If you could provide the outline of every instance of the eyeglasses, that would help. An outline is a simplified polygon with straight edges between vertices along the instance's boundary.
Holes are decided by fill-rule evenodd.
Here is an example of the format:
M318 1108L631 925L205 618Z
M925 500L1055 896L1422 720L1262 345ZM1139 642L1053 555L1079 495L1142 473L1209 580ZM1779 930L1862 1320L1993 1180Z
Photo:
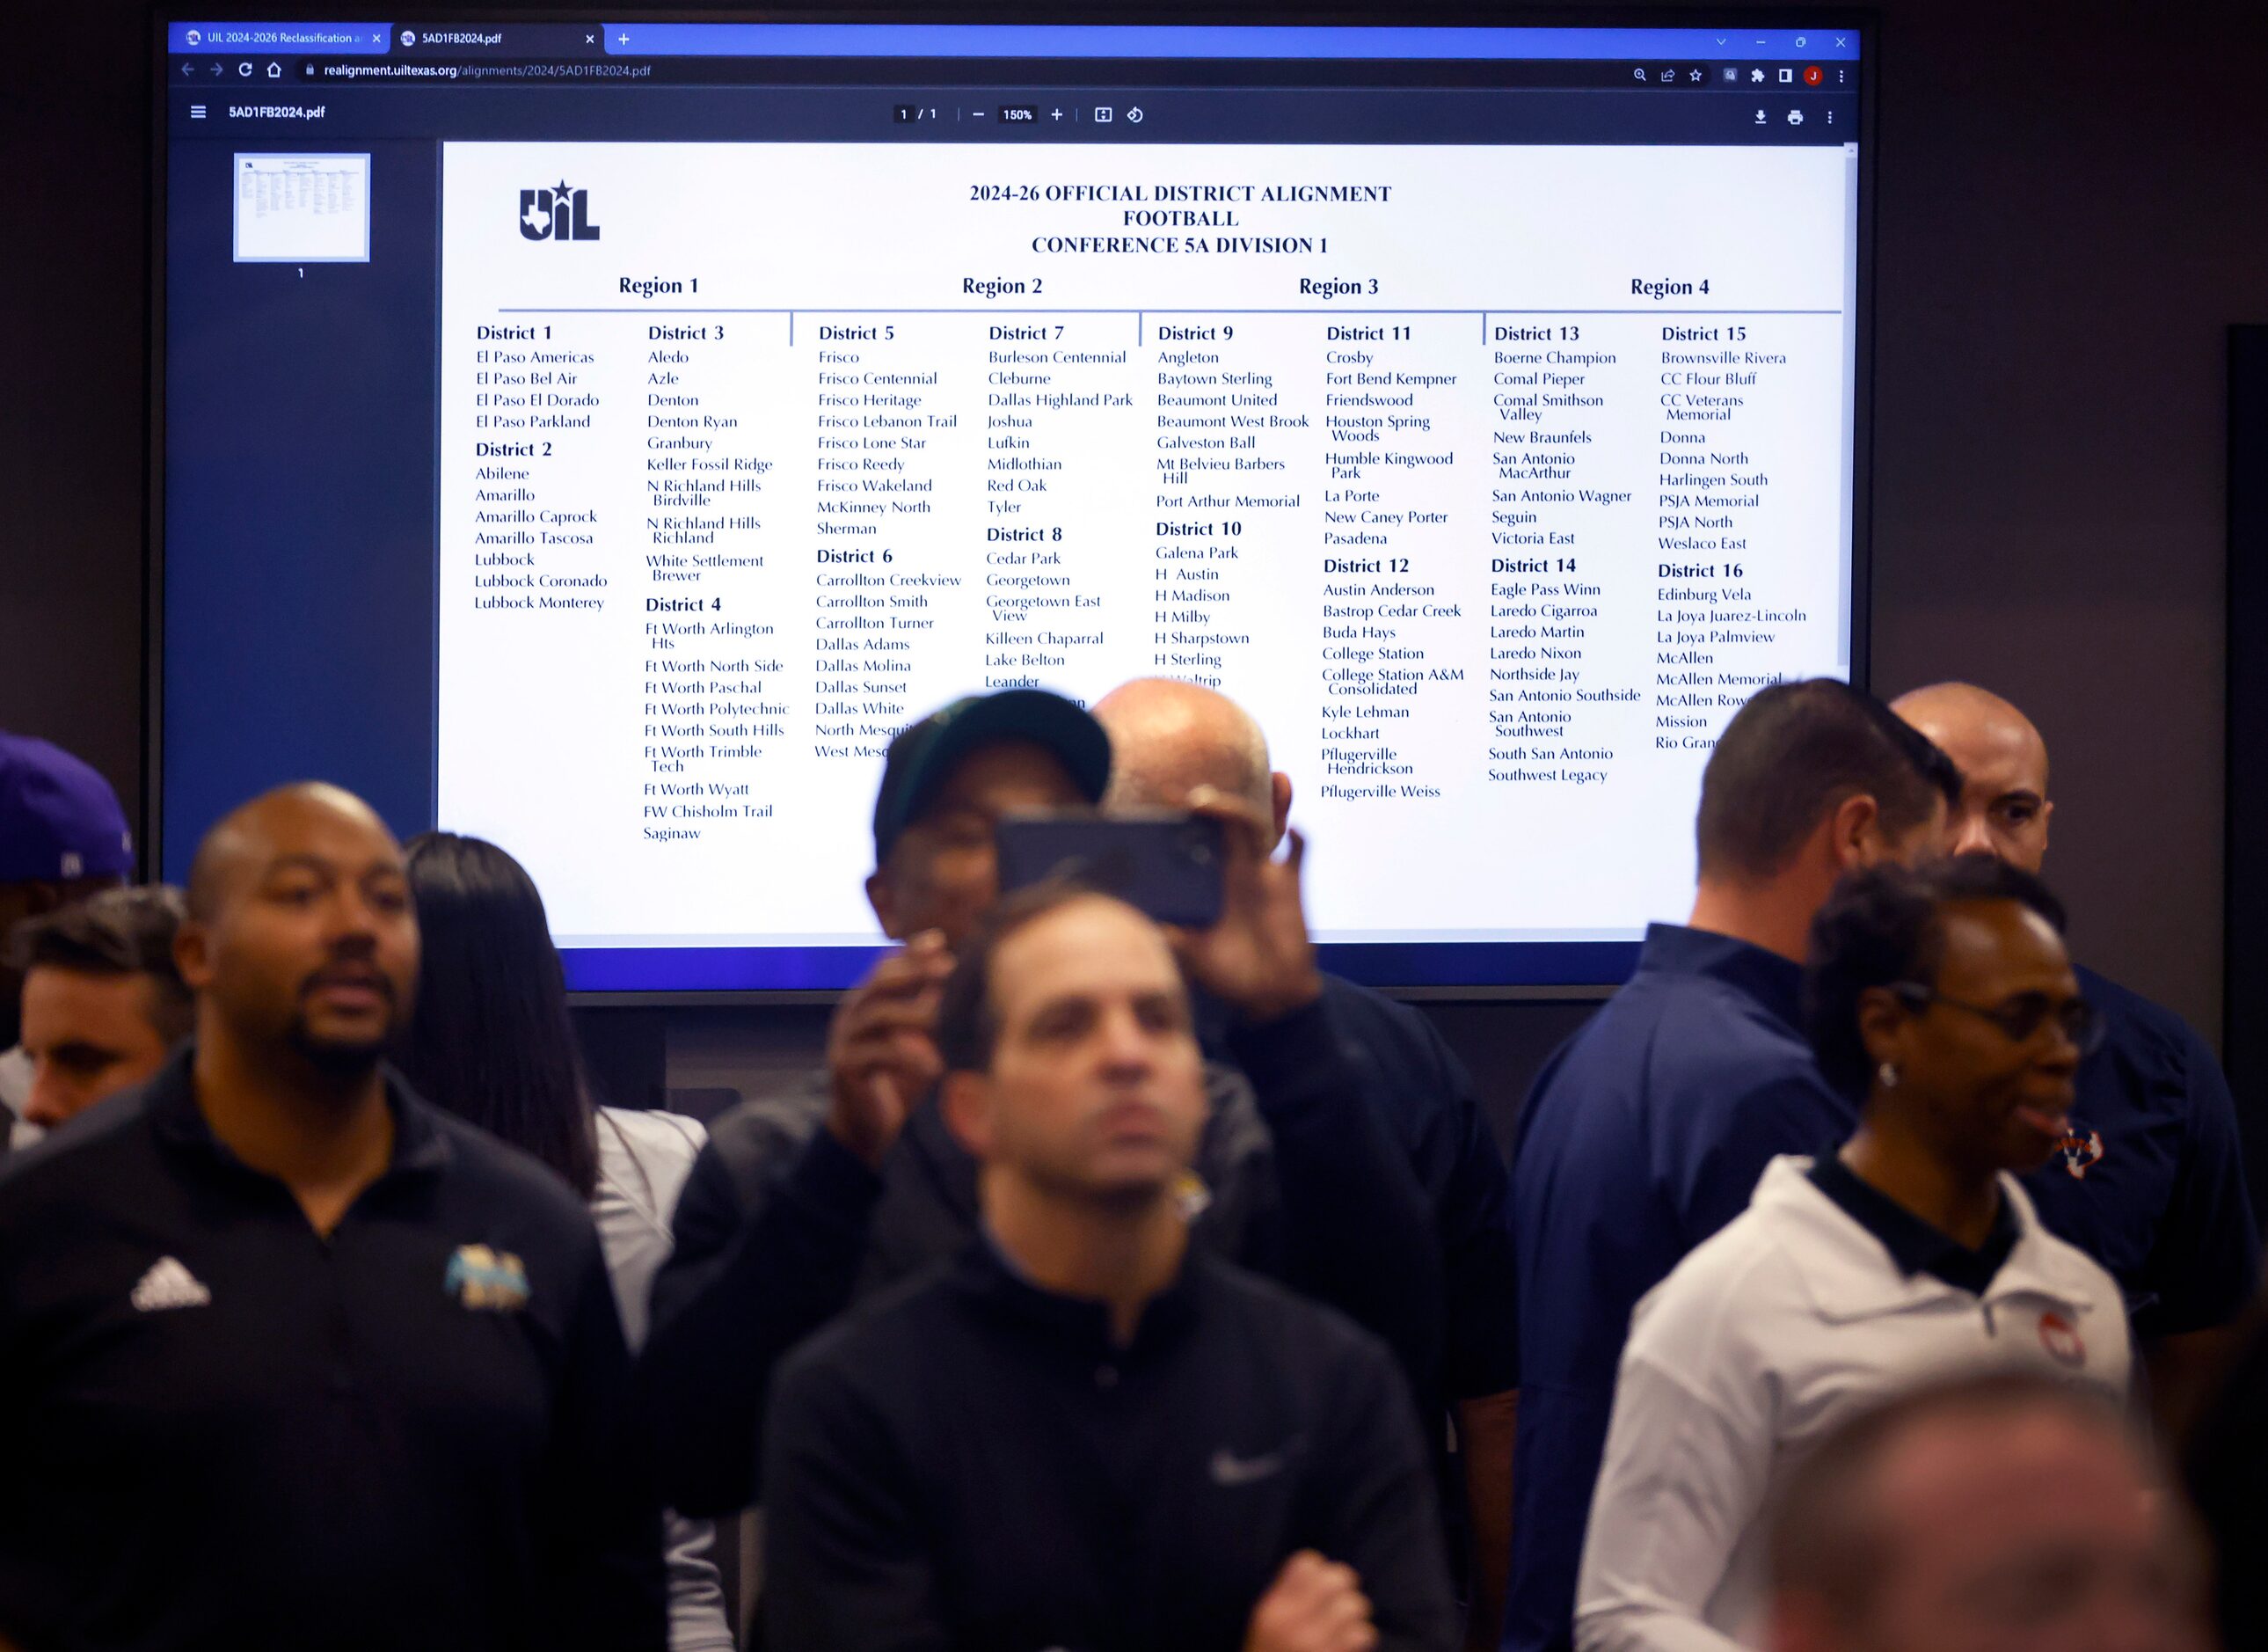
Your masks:
M2052 1020L2081 1056L2092 1055L2102 1047L2108 1029L2098 1007L2083 998L2058 999L2036 992L2020 994L1998 1006L1987 1007L1946 996L1932 987L1913 982L1893 983L1890 990L1911 1007L1918 1010L1935 1003L1956 1008L1992 1022L2012 1043L2022 1044L2036 1036L2043 1026Z

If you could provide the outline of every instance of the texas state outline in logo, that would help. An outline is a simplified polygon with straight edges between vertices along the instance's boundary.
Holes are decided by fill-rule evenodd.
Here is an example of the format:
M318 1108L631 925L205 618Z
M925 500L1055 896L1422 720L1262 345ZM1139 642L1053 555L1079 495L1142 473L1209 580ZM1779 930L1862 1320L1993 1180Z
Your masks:
M524 188L519 191L519 229L523 238L532 240L599 240L601 237L600 227L592 220L587 190L572 187L563 179L554 187L544 188Z

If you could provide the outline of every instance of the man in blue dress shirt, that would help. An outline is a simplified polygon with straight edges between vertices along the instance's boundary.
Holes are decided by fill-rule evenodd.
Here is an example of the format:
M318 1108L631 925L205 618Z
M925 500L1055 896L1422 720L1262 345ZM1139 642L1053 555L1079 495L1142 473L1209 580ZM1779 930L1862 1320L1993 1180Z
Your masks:
M1856 1108L1828 1087L1800 1029L1799 988L1810 920L1844 871L1886 859L1907 860L1939 846L1961 778L1946 756L1871 697L1832 679L1777 684L1756 695L1725 726L1705 771L1697 819L1698 889L1689 926L1652 926L1633 979L1550 1060L1527 1101L1514 1154L1512 1216L1518 1261L1522 1383L1514 1471L1513 1563L1503 1645L1510 1652L1570 1648L1574 1582L1631 1308L1691 1250L1745 1208L1764 1167L1778 1154L1829 1153L1851 1132Z
M2202 1039L2176 1014L2081 966L2082 992L2103 1011L2107 1041L2080 1069L2070 1132L2055 1158L2025 1180L2041 1217L2052 1230L2089 1253L2117 1279L2124 1294L2159 1416L2176 1420L2217 1365L2225 1329L2251 1299L2260 1280L2261 1248L2247 1193L2233 1098L2215 1057ZM1988 852L2037 874L2047 850L2051 814L2048 751L2037 729L2015 705L1978 687L1950 682L1915 690L1895 702L1892 709L1942 748L1963 771L1964 791L1948 827L1953 850Z

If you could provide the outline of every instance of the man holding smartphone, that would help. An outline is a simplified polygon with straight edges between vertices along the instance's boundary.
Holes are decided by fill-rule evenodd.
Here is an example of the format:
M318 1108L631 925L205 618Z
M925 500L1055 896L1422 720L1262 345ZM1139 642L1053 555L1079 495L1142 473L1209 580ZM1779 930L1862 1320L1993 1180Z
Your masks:
M802 1088L754 1098L719 1117L677 1208L675 1254L657 1281L645 1369L654 1394L666 1495L686 1513L723 1514L750 1501L770 1376L786 1351L861 1296L958 1252L977 1231L976 1166L939 1116L932 1095L944 1069L934 1038L939 998L954 958L1000 896L993 830L1012 812L1094 808L1109 782L1108 737L1082 707L1043 690L1017 690L960 700L902 731L890 744L874 815L876 867L866 890L884 933L904 944L842 1000L830 1028L825 1069ZM1323 998L1300 903L1299 845L1273 860L1267 825L1230 798L1192 800L1223 823L1222 919L1177 937L1179 961L1192 982L1229 1007L1231 1068L1209 1066L1210 1115L1179 1200L1197 1243L1334 1304L1388 1342L1415 1385L1426 1386L1440 1337L1440 1273L1422 1192L1370 1098L1366 1058L1345 1043Z

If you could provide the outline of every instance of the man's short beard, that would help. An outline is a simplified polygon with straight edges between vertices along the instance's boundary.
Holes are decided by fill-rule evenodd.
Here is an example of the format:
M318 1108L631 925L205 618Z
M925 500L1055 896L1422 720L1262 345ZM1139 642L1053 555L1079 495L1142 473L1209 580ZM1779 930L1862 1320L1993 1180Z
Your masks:
M391 1045L391 1031L372 1042L347 1042L315 1038L305 1019L294 1019L286 1039L292 1050L324 1077L336 1080L348 1080L365 1077L378 1066Z

